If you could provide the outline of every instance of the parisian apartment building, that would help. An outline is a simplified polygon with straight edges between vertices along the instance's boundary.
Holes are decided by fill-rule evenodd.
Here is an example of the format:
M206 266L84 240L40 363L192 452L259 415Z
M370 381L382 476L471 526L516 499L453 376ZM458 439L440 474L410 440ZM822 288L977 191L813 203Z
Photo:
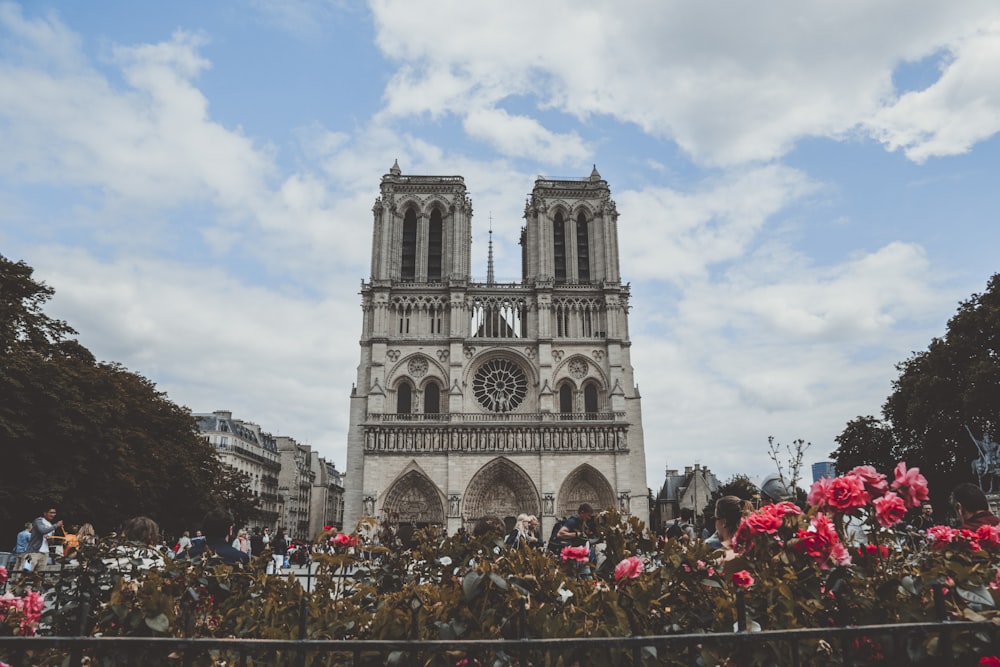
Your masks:
M218 410L211 413L194 413L200 432L215 448L224 464L246 475L250 489L259 500L260 512L255 522L246 528L267 527L274 531L280 528L286 528L289 536L295 539L310 540L327 526L342 527L344 506L344 473L337 470L336 465L318 454L310 445L303 444L288 436L276 436L263 430L254 422L233 417L230 411Z

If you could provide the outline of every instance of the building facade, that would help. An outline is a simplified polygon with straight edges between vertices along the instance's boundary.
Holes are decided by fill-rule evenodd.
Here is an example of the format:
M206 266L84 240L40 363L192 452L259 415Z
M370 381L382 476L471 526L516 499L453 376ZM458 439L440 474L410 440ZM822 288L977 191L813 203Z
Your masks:
M712 496L718 492L720 485L718 480L708 467L704 467L699 464L692 466L685 466L683 473L675 469L666 468L664 483L653 502L650 520L650 529L659 533L668 522L680 516L681 509L691 509L699 527L704 527L704 515L714 512ZM709 526L713 531L715 526Z
M310 535L315 536L322 532L326 526L335 526L338 530L343 527L344 503L344 474L337 470L335 464L314 453L311 462L311 467L314 477L311 499L310 520Z
M350 531L359 518L370 517L415 526L438 524L452 532L488 515L509 520L522 512L540 516L545 532L558 516L572 515L582 501L599 508L616 507L647 522L649 510L639 392L634 384L627 321L629 289L620 279L616 208L607 185L595 168L590 177L576 180L537 179L526 203L521 237L522 281L502 284L493 280L491 239L486 282L471 280L472 205L462 176L410 176L395 165L382 179L374 213L370 280L362 283L361 359L351 399L344 528Z
M278 523L280 499L278 493L281 462L275 438L268 433L262 431L257 424L233 418L231 411L220 410L211 413L194 414L201 433L216 449L223 463L247 475L250 490L258 497L261 510L258 519L259 525L275 529Z
M289 538L311 540L316 534L311 532L310 516L312 505L312 491L315 480L315 474L312 468L312 460L314 453L310 446L301 444L287 436L275 436L281 463L278 490L284 501L279 527L287 528Z

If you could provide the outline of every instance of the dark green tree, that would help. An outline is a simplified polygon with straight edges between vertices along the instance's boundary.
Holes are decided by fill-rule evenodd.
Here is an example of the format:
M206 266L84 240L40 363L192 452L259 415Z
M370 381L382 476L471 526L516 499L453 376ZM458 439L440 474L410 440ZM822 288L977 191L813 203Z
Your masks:
M67 336L76 334L66 323L47 317L41 309L54 290L32 279L33 270L22 262L13 263L0 255L0 394L0 450L5 454L0 470L0 530L11 536L25 522L39 515L43 505L56 505L67 525L89 522L101 533L114 530L127 518L143 514L154 518L165 531L176 532L197 524L206 510L220 503L241 518L253 515L258 509L248 489L222 464L213 448L197 431L196 422L188 410L171 402L151 381L115 363L98 363L87 349Z
M1000 273L988 280L986 291L960 303L957 313L950 319L944 336L932 340L927 350L915 353L896 366L900 376L893 382L893 391L882 407L882 420L862 416L850 422L837 440L839 447L833 454L839 470L847 470L855 465L868 464L888 473L898 460L919 467L930 483L932 498L944 498L956 484L966 481L977 482L971 464L980 455L968 431L980 440L985 436L995 441L1000 437Z
M744 500L755 500L759 495L759 488L746 474L735 474L722 484L721 484L716 492L712 494L712 501L727 495L731 495L736 496Z
M839 448L831 454L838 472L845 472L862 465L871 465L879 471L887 474L901 458L896 443L894 433L890 425L881 419L870 416L860 416L849 422L843 432L835 438Z

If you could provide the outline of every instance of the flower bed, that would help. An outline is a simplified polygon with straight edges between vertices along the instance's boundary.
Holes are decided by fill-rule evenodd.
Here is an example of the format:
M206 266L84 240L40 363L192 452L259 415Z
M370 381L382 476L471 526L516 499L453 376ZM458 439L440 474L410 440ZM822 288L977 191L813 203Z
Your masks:
M87 566L62 593L66 598L43 624L55 634L73 634L80 625L80 592L87 591L92 601L84 625L90 633L105 636L228 637L274 639L461 639L621 637L733 631L742 604L751 629L772 630L935 621L942 612L950 619L1000 622L997 564L1000 553L1000 529L985 527L974 533L941 526L929 530L926 544L912 545L894 530L904 511L926 498L926 485L918 471L899 464L892 482L867 466L812 486L806 510L788 503L766 506L744 519L734 539L735 555L727 561L703 543L674 538L660 546L637 519L609 511L598 516L598 535L604 551L592 568L587 547L568 547L558 556L530 548L506 550L499 535L466 542L431 531L418 532L412 549L405 551L364 543L369 526L352 536L321 534L318 538L331 552L313 554L318 568L309 593L292 577L266 575L267 556L260 556L248 570L235 570L212 559L195 565L170 561L164 569L126 573L102 570L98 553L80 555ZM880 664L902 653L932 663L940 648L937 637L893 640L872 636L852 647L854 664ZM986 634L958 633L950 639L958 664L974 664L997 653ZM8 633L24 632L30 575L14 587L14 597L25 601L0 608ZM787 664L791 660L780 643L764 643L740 657L740 664ZM829 644L816 637L803 650L805 664L830 664ZM863 542L852 542L845 531L847 519L864 525ZM733 656L705 647L705 664L724 664ZM656 664L675 664L661 654Z

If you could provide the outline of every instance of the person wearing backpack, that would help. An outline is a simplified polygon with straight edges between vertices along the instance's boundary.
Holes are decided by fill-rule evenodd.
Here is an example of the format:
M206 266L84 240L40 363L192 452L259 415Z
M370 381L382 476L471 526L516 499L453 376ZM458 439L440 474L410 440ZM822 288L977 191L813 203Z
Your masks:
M695 540L695 532L691 522L693 518L693 510L690 508L681 508L679 516L669 523L665 532L665 537L668 539L686 536L691 540Z

